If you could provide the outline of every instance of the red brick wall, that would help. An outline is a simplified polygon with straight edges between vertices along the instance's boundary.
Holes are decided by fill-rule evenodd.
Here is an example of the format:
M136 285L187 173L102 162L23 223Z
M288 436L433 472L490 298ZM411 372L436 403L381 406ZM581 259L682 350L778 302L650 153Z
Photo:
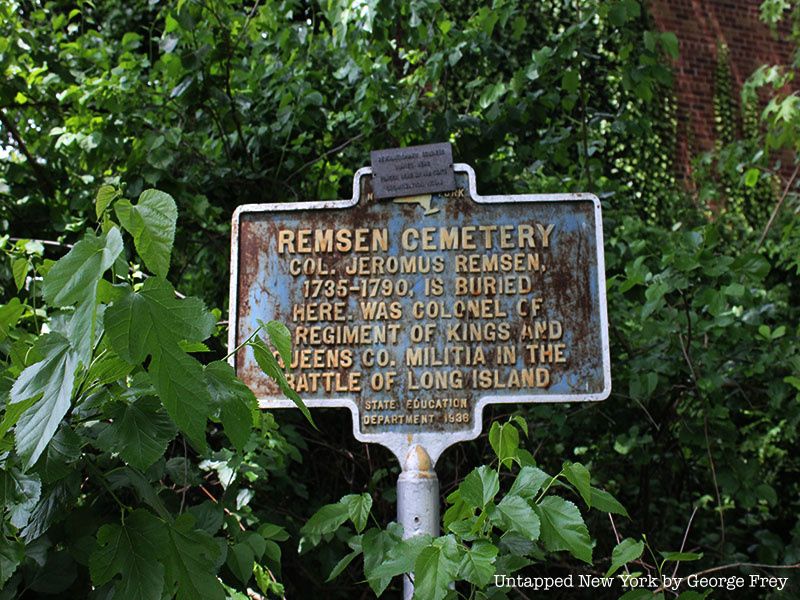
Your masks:
M742 83L760 65L766 63L786 63L792 48L782 34L776 37L759 19L760 0L649 0L648 9L655 26L662 31L672 31L678 36L680 47L680 57L675 66L675 85L678 115L677 164L684 176L689 174L691 157L713 148L715 139L713 98L714 94L714 78L718 41L729 47L734 99L738 99Z

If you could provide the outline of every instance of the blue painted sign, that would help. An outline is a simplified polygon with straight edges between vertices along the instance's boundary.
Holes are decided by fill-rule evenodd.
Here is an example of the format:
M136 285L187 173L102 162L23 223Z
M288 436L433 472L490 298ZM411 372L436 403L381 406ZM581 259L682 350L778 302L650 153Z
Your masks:
M611 392L600 203L590 194L479 196L471 167L455 164L455 191L384 200L373 198L369 167L356 173L352 200L241 206L234 215L229 346L234 348L251 335L261 321L280 320L292 333L292 362L287 379L310 407L340 406L352 410L356 438L383 443L399 453L414 439L434 448L479 435L483 405L504 402L564 402L602 400ZM294 406L259 369L247 346L232 358L239 376L253 389L265 409Z

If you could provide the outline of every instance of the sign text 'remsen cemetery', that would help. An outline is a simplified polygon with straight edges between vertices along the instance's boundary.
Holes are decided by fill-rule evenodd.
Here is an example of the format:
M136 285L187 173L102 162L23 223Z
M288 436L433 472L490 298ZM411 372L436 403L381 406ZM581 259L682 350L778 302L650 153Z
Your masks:
M292 334L292 358L288 380L309 406L349 406L356 409L358 436L474 431L483 404L498 402L537 402L601 400L610 392L609 364L599 201L590 195L480 197L475 190L474 174L468 166L456 164L454 191L383 200L374 198L369 167L356 173L353 199L329 202L242 206L235 215L231 308L231 349L249 337L261 321L278 320L286 324ZM234 356L237 373L254 391L264 407L292 406L257 366L250 348L245 347Z

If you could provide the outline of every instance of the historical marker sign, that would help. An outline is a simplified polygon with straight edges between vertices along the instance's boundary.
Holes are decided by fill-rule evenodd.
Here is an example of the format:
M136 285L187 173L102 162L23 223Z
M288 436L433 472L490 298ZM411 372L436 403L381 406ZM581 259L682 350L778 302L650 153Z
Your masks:
M349 407L354 415L353 432L358 439L387 445L401 458L412 443L424 444L434 461L447 445L479 435L484 405L505 402L563 402L603 400L611 393L601 216L598 198L586 194L479 196L473 171L468 165L455 164L455 187L452 191L382 200L374 195L371 167L356 172L352 200L240 206L234 216L229 347L234 348L258 328L258 321L280 320L292 333L293 356L288 381L310 407ZM292 407L269 378L262 374L247 346L233 357L237 373L255 392L264 408Z

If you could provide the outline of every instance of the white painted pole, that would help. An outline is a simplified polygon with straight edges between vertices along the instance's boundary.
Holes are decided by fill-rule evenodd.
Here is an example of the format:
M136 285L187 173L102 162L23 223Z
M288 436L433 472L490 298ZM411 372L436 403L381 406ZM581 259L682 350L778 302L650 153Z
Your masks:
M404 528L404 538L427 533L434 537L439 535L439 483L429 455L421 445L412 445L401 466L402 470L397 483L397 505L398 521ZM408 576L404 576L403 600L412 600L414 589L413 580Z

